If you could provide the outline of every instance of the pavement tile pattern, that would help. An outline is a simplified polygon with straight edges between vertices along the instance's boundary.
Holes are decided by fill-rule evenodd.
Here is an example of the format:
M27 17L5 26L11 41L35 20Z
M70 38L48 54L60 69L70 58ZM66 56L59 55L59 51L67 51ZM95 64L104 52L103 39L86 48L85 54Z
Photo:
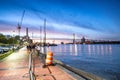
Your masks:
M0 61L0 80L30 80L29 76L28 72L29 74L29 66L28 68L29 62L29 53L26 48L26 47L23 48L19 50L20 51L15 52L9 56L4 59ZM67 73L63 70L57 66L48 66L45 68L42 67L43 63L42 63L40 58L38 56L36 52L35 53L34 55L33 53L33 71L35 76L35 80L77 80L74 77Z

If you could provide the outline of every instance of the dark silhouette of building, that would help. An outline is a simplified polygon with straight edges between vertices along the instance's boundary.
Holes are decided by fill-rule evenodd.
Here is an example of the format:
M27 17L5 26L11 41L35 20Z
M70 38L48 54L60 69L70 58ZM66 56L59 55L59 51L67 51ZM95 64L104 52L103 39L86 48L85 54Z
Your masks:
M73 45L75 42L75 33L73 33Z
M85 43L85 38L83 37L82 36L81 43Z

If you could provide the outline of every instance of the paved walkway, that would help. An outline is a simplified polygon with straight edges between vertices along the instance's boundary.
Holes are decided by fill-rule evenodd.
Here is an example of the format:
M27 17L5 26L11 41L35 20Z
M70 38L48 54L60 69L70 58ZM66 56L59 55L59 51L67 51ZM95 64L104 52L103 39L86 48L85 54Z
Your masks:
M25 47L16 52L12 54L6 58L1 61L0 62L0 80L31 80L29 79L28 70L29 58L29 54L26 49ZM35 53L33 56L33 61L34 69L33 69L36 79L37 80L78 80L76 79L69 74L67 73L63 70L57 66L49 66L45 68L42 68L42 63L41 61Z

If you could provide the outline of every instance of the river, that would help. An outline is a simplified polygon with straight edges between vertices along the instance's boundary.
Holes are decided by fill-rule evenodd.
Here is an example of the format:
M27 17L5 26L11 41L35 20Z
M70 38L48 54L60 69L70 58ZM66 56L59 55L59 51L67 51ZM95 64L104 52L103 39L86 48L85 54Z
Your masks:
M49 47L49 51L50 49L54 54L54 58L55 58L63 62L64 63L69 65L75 68L88 72L103 78L106 80L120 80L120 45L118 44L88 44L90 45L82 44L84 45L80 44L62 44L64 45L53 46Z

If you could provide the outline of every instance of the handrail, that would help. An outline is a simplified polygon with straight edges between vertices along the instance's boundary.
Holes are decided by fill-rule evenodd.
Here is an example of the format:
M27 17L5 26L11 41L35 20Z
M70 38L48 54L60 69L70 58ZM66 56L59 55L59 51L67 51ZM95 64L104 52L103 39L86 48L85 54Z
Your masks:
M29 74L30 80L35 80L34 75L32 68L32 58L33 50L32 50L29 55Z

